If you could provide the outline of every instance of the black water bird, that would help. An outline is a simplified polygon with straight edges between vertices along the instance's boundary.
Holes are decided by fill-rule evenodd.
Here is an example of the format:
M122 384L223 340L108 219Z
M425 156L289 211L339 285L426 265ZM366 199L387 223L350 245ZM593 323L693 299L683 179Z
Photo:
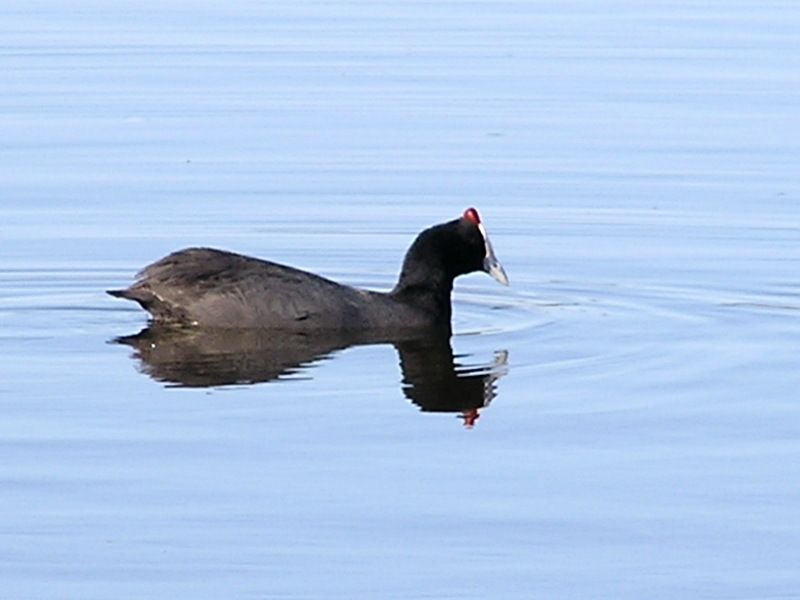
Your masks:
M407 252L397 284L391 291L384 293L350 287L302 270L231 252L207 248L190 248L175 252L144 268L133 285L123 290L109 290L110 295L135 301L150 313L154 324L224 328L251 328L305 331L382 329L388 331L434 328L451 332L451 297L454 279L460 275L483 270L506 286L508 279L494 252L477 210L469 207L459 219L431 227L420 233Z

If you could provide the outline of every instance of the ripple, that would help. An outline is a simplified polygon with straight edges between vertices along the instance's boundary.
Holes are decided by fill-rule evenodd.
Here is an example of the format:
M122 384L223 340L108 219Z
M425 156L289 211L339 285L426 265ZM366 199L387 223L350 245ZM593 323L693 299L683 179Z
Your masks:
M771 340L788 350L793 332L800 330L798 296L794 289L767 289L758 291L727 288L710 283L697 285L603 281L553 280L529 283L521 290L460 289L455 298L455 344L464 346L471 336L491 336L493 347L508 349L511 376L538 377L552 372L562 383L564 377L584 382L620 377L631 382L646 380L666 385L730 368L747 360L757 360L761 348Z
M0 286L3 290L3 295L0 299L0 321L4 322L4 339L31 339L66 335L93 330L97 331L108 329L108 320L130 312L113 306L107 301L104 291L108 283L118 276L118 272L105 269L8 269L0 271Z
M800 293L796 287L783 284L761 290L731 289L709 285L647 284L632 282L565 280L523 281L511 288L461 285L454 295L454 329L456 337L479 336L534 336L549 327L562 328L576 326L588 320L612 321L618 328L635 327L641 331L723 322L733 319L757 319L766 316L795 316L800 309ZM140 309L107 299L104 290L114 282L125 279L130 273L122 269L40 269L0 269L0 286L4 290L0 302L0 318L4 323L4 338L70 332L101 328L118 327L144 324ZM386 288L386 281L371 281L369 287L378 289Z
M453 328L456 336L483 335L492 335L529 330L541 327L552 321L552 317L542 310L534 300L521 294L506 294L481 291L460 292L454 299L454 307Z

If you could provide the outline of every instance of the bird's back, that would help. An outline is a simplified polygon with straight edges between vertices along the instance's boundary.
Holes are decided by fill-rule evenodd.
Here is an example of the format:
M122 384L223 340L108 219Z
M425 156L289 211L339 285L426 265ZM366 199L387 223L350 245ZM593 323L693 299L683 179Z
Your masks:
M366 292L352 288L302 270L234 253L206 248L190 248L173 253L148 266L137 275L137 281L126 290L112 291L112 295L136 301L149 311L156 322L224 327L264 327L297 329L344 328L354 326L362 319L360 313Z

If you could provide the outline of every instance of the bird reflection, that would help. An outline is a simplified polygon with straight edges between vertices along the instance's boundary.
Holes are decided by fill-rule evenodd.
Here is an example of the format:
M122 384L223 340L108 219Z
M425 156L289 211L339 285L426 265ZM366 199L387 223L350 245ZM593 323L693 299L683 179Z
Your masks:
M387 331L303 333L268 330L180 329L152 326L135 335L116 338L113 342L130 346L135 350L133 357L140 362L140 370L155 380L177 387L208 387L265 382L304 373L308 366L350 346L376 344L392 344L398 352L402 375L402 392L424 412L457 413L467 427L474 427L481 411L496 397L496 381L506 373L507 352L498 352L489 364L463 364L454 357L448 335L436 333L410 336Z

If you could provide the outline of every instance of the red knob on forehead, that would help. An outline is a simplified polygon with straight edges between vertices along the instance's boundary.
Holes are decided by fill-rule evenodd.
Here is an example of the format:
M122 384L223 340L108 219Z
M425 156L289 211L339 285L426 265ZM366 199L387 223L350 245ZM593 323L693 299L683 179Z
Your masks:
M464 213L463 217L471 221L476 225L480 225L481 221L478 213L475 208L468 208Z

